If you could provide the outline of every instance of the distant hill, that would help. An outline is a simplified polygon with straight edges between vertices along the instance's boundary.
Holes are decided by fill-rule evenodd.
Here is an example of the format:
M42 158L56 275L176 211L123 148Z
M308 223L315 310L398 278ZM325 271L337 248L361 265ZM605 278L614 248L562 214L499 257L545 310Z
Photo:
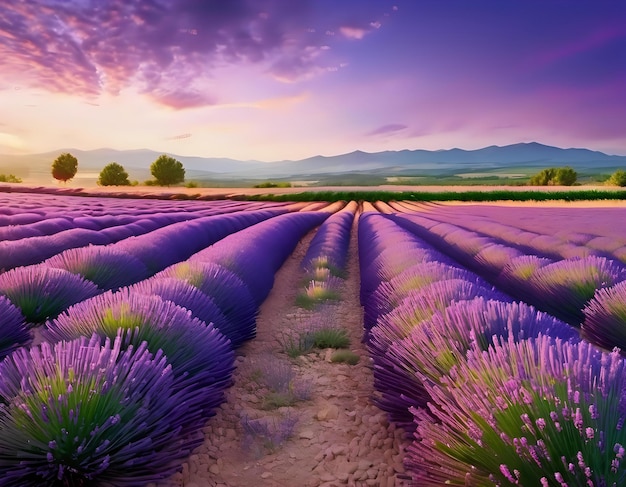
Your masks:
M333 156L316 156L300 160L287 160L272 162L265 162L253 160L243 161L225 158L192 157L169 154L183 163L188 179L249 179L311 177L319 175L359 173L390 176L409 175L438 175L512 168L542 168L568 165L581 172L611 172L618 168L626 168L626 156L608 155L604 153L580 148L564 149L532 142L501 146L491 146L475 150L454 149L433 151L423 150L405 150L370 153L359 151ZM146 149L123 151L104 149L85 151L74 149L61 149L47 153L15 156L0 155L0 173L12 173L30 179L37 177L50 178L51 163L61 152L70 152L79 159L79 176L94 178L103 167L110 162L117 162L123 165L133 179L144 180L150 178L149 166L161 153Z

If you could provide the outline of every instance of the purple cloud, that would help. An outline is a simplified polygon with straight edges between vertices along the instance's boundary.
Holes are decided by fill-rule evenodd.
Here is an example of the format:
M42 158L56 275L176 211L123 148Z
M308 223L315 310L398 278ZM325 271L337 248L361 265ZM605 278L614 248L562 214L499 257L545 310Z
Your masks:
M371 131L366 134L368 136L374 136L396 134L408 128L408 126L403 124L386 124L375 129Z
M335 68L340 62L324 59L330 49L325 31L340 29L344 36L353 39L360 39L378 24L350 23L348 28L341 23L344 19L327 20L316 4L306 0L296 2L285 0L140 0L111 0L107 2L85 2L77 0L35 0L28 2L9 2L0 7L0 54L7 69L4 73L18 76L30 85L53 91L85 95L97 95L103 92L115 94L132 84L161 102L177 109L214 103L214 99L195 86L189 89L189 80L207 79L216 66L233 63L268 63L270 74L283 81L295 81Z

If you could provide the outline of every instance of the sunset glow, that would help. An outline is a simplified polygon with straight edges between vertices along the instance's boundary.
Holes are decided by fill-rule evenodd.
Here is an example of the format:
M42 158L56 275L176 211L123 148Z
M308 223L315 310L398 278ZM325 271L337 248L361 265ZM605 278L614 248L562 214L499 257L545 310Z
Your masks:
M0 7L0 154L38 153L64 148L151 149L175 154L262 160L300 159L318 154L333 155L357 150L370 151L413 149L475 148L533 141L560 147L583 147L626 156L626 3L606 0L572 2L529 0L523 2L440 0L227 0L145 0L34 0L3 3Z

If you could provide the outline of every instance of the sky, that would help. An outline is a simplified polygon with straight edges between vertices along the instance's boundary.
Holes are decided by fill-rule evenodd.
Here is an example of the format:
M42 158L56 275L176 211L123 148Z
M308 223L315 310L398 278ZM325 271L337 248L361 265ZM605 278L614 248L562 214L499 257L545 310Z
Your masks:
M271 161L300 159L316 155L334 155L359 150L370 152L409 149L469 149L534 141L563 148L580 147L626 156L626 0L16 0L0 2L0 154L30 154L69 148L151 149L171 154Z

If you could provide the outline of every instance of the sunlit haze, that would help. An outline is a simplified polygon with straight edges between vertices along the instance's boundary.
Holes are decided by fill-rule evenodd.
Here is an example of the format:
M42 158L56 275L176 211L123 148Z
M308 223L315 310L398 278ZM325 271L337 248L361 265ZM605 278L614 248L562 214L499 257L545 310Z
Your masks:
M174 154L265 160L300 159L318 154L331 155L360 150L475 148L533 141L560 147L583 147L626 156L626 2L602 0L551 1L447 0L31 0L3 2L0 8L0 154L38 153L64 148L150 149Z

